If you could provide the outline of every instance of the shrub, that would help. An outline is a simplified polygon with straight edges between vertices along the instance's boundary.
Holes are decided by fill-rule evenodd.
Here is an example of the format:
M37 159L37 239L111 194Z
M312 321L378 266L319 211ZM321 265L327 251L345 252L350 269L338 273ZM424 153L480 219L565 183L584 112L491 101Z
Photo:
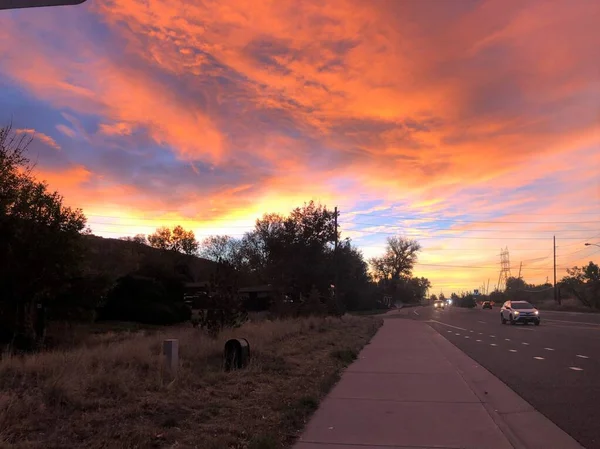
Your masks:
M99 320L109 320L130 321L148 324L168 325L190 320L192 311L183 303L183 295L177 298L178 285L172 280L163 282L147 277L132 275L127 275L117 280L115 287L109 293L105 305L99 312Z

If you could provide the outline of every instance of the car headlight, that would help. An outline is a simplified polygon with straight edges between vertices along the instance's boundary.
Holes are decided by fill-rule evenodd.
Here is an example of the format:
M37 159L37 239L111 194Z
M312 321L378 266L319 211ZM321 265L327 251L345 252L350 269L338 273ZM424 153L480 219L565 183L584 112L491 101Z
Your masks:
M521 313L517 311L514 311L515 316L516 315L519 315Z
M534 311L535 316L536 315L539 315L539 311L535 310L537 311Z

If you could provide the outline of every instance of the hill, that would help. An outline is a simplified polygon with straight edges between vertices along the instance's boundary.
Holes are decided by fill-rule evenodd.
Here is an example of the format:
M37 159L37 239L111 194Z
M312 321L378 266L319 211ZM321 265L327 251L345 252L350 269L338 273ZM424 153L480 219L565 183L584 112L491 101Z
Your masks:
M175 270L185 276L189 282L200 282L208 280L215 271L217 266L215 262L209 260L172 251L167 251L156 249L144 244L111 238L105 238L93 235L85 235L83 239L85 253L84 258L85 272L106 275L113 279L138 271L143 267L160 267Z

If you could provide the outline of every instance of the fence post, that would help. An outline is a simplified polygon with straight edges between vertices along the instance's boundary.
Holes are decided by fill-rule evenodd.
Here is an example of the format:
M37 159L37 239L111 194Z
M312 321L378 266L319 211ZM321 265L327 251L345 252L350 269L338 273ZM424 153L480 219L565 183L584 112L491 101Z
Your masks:
M163 341L163 345L164 367L165 373L172 378L176 377L179 364L179 341L176 339L168 339Z

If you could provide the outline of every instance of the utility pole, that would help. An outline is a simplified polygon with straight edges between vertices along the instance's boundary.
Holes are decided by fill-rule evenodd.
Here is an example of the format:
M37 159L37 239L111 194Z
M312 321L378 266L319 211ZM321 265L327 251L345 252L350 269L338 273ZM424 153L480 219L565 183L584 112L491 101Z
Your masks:
M553 236L553 240L554 270L554 299L560 306L560 298L559 298L557 293L556 276L556 240L555 236Z
M338 254L338 207L336 206L334 210L335 235L334 258L334 264L335 264L334 268L335 272L334 289L335 299L336 303L339 303L339 285Z
M490 279L488 278L487 286L486 291L486 295L490 294L489 293L489 285Z
M522 266L522 262L520 262L519 273L518 278L521 279L521 272Z

